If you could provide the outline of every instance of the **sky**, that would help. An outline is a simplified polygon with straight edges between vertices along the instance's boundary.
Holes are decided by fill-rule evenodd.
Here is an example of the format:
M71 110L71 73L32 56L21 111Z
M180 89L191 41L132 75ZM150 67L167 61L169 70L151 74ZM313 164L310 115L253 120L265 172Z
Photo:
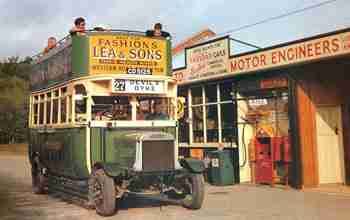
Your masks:
M53 36L59 39L64 37L72 26L75 18L81 16L86 18L88 29L100 25L114 29L126 29L143 31L152 27L154 23L159 22L163 24L163 28L173 35L173 45L208 27L216 33L222 33L246 25L258 22L267 18L276 16L317 4L327 0L247 0L243 1L233 0L131 0L124 1L118 0L101 0L97 1L87 0L58 0L54 1L42 0L0 0L0 59L12 56L26 57L34 55L43 50L46 45L48 37ZM350 0L338 0L336 1L307 11L231 33L231 37L251 43L261 47L265 47L336 30L350 27ZM236 46L232 44L233 54Z

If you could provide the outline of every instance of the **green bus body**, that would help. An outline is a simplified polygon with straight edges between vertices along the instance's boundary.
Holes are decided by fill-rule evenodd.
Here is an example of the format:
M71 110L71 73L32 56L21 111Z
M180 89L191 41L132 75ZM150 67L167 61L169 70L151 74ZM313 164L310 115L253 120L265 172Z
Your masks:
M54 184L60 184L60 179L66 178L70 180L83 181L87 181L95 164L102 164L110 176L117 176L132 168L135 153L135 149L129 146L135 146L136 136L148 131L171 131L175 142L175 123L170 127L139 127L136 131L134 127L118 128L92 127L88 124L80 125L73 121L69 124L62 127L58 126L54 123L39 125L41 124L30 120L30 132L29 155L31 163L36 156L40 157L40 161L47 169L52 176L60 177ZM98 78L99 74L92 74L90 71L90 38L96 36L127 36L132 34L121 32L114 33L106 32L89 32L85 35L81 36L76 35L68 38L55 49L55 51L36 58L33 63L33 70L30 76L33 94L38 93L78 80L93 76ZM171 44L170 40L164 39L156 39L165 42L164 55L165 63L164 76L171 78ZM116 76L126 73L114 72ZM32 118L33 109L28 117Z
M53 193L69 195L82 199L95 207L97 212L102 215L111 215L114 211L115 199L122 197L124 193L155 191L162 193L164 189L183 193L178 199L185 207L196 209L201 207L204 195L203 180L201 173L204 169L204 165L201 161L184 159L178 161L177 134L177 90L176 81L171 75L171 47L170 40L159 37L147 37L143 35L126 32L88 32L84 35L68 38L49 53L38 57L33 62L33 70L31 77L32 92L30 97L29 118L30 137L29 148L29 157L32 167L33 189L35 193L42 193L46 190ZM102 198L96 194L106 190L102 199L103 205L96 201ZM189 199L189 193L193 198Z
M86 164L86 128L66 128L64 129L56 129L47 133L34 129L30 133L31 140L30 138L29 153L38 152L43 163L52 173L74 179L84 179L88 178L89 174ZM32 154L30 158L34 158Z
M109 169L108 174L112 176L117 176L126 170L131 169L134 161L135 149L129 146L135 146L136 137L145 132L152 131L159 131L161 132L165 130L175 135L175 128L166 128L158 129L144 128L136 130L131 128L126 129L94 128L83 127L79 128L74 128L52 129L46 131L42 129L32 129L30 133L30 141L29 148L30 158L33 158L33 152L38 152L43 163L50 171L53 174L76 180L84 180L88 179L90 174L87 166L86 155L86 149L87 129L90 130L90 147L91 160L90 164L94 164L98 163L107 164L113 167L113 164L117 164L118 169Z

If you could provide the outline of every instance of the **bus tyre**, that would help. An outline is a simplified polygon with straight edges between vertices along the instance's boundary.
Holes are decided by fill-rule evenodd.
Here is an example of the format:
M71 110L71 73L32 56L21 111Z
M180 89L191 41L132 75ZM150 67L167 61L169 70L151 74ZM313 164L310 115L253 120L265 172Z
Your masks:
M36 157L35 159L34 157L32 168L32 188L34 193L37 194L43 194L46 192L47 180L42 171L43 171L43 168L40 162L38 157Z
M103 169L98 169L93 171L90 177L89 182L89 203L96 209L96 213L102 216L109 216L113 215L116 211L116 195L114 183L114 180L110 177L106 175Z
M192 174L186 179L185 188L187 193L184 198L182 202L183 206L189 209L200 209L202 205L204 198L204 179L202 174Z

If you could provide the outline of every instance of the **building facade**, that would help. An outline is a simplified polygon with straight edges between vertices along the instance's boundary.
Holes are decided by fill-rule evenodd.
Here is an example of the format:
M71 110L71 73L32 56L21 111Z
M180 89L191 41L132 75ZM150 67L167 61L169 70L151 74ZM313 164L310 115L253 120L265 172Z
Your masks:
M186 65L182 68L173 70L179 85L178 96L184 97L184 109L179 120L179 140L180 154L185 157L196 157L205 160L209 151L224 148L231 151L238 182L277 183L287 184L297 188L315 187L321 184L332 183L350 184L350 100L347 87L350 81L349 69L350 47L350 29L345 29L287 43L232 56L230 54L230 37L217 38L185 49Z

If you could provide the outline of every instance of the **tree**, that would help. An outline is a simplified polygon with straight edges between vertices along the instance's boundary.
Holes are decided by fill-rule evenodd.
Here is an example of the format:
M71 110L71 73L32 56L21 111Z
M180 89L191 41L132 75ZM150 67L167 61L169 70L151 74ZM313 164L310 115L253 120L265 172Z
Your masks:
M18 57L11 57L6 60L0 63L0 113L0 143L5 143L22 142L26 140L27 128L27 118L29 86L28 82L28 78L30 67L29 62L21 62Z

